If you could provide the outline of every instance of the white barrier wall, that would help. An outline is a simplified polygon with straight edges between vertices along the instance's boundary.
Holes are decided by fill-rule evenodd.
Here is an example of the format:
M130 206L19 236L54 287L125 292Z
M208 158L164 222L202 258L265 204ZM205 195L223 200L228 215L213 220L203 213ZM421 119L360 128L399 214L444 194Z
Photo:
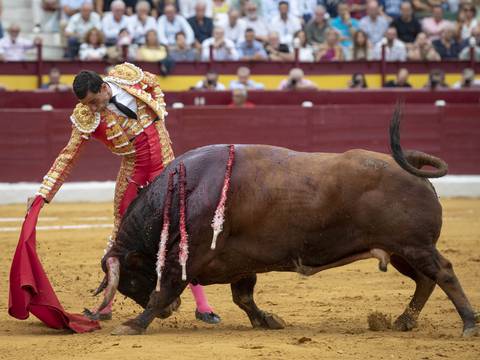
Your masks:
M73 182L64 184L57 194L54 200L56 202L107 202L113 200L114 188L115 184L112 180L107 182ZM449 175L442 178L432 180L439 197L480 197L480 176L471 176ZM28 197L33 195L38 190L39 184L31 183L0 183L0 204L26 203Z

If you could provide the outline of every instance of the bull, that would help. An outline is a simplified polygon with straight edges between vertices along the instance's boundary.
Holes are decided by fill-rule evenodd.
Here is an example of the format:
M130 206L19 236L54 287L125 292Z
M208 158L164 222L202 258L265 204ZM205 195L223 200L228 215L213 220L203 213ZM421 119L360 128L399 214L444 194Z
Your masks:
M351 150L344 153L304 153L267 145L237 145L226 206L223 230L218 237L215 249L211 250L212 234L211 223L222 189L229 148L223 145L208 146L190 151L174 160L155 181L142 191L126 212L119 229L116 241L102 260L102 267L108 276L99 290L106 289L101 308L108 304L117 290L144 308L142 313L114 330L113 334L142 334L156 317L166 318L179 306L179 297L188 283L207 285L214 284L230 284L234 303L245 311L253 327L272 329L283 328L285 324L281 318L258 308L253 297L257 274L274 271L288 271L308 275L363 259L378 258L380 270L386 271L388 263L417 284L411 302L393 324L394 329L404 331L414 328L419 315L437 284L450 298L463 322L463 336L479 335L474 312L453 270L452 265L436 248L442 225L442 209L434 188L427 178L440 177L447 173L447 164L441 159L419 151L403 151L400 145L400 130L401 108L397 106L390 125L391 155L363 150ZM181 247L181 202L171 202L169 235L160 287L156 289L157 277L156 266L163 221L162 217L169 188L169 175L179 167L184 165L186 185L186 224L189 237L187 269L184 281L178 258ZM173 198L180 196L179 180L173 182ZM435 169L422 169L428 165Z

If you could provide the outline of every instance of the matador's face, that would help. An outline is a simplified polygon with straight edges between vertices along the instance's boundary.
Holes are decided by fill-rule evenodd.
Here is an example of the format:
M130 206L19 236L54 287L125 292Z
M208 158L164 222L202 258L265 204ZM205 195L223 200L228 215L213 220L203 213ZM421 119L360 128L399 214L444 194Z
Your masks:
M81 103L89 107L92 112L100 112L106 109L109 103L111 96L111 92L110 88L107 83L102 83L99 93L94 93L89 90L87 94L84 98L80 100Z

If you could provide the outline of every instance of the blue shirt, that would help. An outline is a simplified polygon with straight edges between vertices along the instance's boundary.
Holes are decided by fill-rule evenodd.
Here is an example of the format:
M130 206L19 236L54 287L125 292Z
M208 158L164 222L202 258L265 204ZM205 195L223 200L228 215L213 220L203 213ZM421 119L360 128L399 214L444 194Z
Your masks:
M248 57L252 57L258 54L262 57L266 59L267 55L265 50L262 44L258 41L254 40L252 44L250 45L245 41L244 41L239 44L237 49L238 51L239 58Z
M333 28L340 32L341 36L346 39L342 41L341 40L341 45L345 47L351 46L352 44L352 38L351 29L357 30L359 28L359 24L358 20L351 18L350 21L351 22L350 26L343 22L343 20L338 16L331 21L330 24Z

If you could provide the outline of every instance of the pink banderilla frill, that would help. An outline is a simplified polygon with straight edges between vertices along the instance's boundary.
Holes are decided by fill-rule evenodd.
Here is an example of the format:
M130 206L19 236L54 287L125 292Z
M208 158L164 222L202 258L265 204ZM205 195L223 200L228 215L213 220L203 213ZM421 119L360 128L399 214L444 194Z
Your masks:
M180 213L180 233L179 256L179 262L182 268L182 279L184 282L187 278L186 269L186 265L188 258L188 234L186 228L186 191L185 189L186 185L186 181L185 166L182 161L179 165L179 191Z
M227 199L227 194L230 186L230 182L235 153L234 145L229 145L229 156L227 164L226 169L223 186L219 203L218 204L211 225L213 229L213 237L211 245L212 250L216 248L216 244L218 236L223 230L223 227L225 215L225 206Z
M170 215L170 211L172 200L174 171L169 172L168 189L164 205L163 214L163 225L160 238L159 251L158 249L156 266L157 278L156 291L159 292L160 290L162 271L165 263L167 250L167 244L169 237Z

